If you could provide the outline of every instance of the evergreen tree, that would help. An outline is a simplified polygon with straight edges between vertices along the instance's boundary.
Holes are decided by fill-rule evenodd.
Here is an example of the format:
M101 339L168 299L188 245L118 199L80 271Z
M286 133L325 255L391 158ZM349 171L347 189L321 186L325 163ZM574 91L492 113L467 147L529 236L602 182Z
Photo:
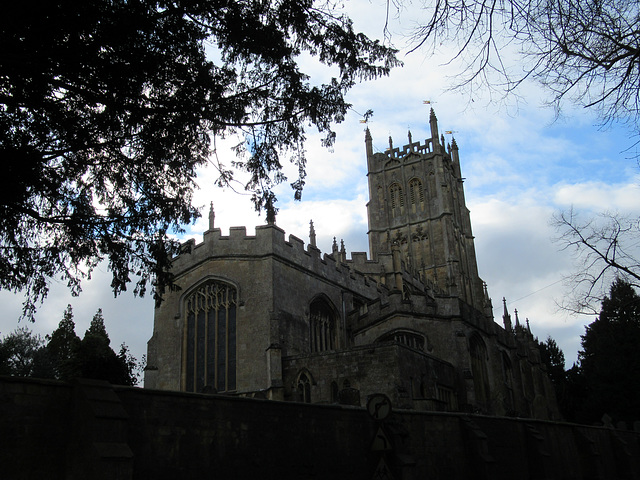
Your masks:
M105 327L102 311L100 308L93 318L79 346L77 360L80 377L104 380L114 384L129 385L134 385L138 382L133 370L130 366L131 360L135 366L135 359L129 355L127 347L123 344L118 355L110 347L110 340Z
M97 338L107 346L111 343L105 327L103 313L100 307L92 319L89 328L85 333L85 338L88 336Z
M80 339L75 332L75 324L73 320L73 315L72 306L68 305L60 322L57 329L48 337L47 350L53 364L54 376L57 379L66 381L79 375L76 358L80 344Z
M547 367L547 373L557 392L560 387L564 385L566 379L565 364L565 359L564 354L557 344L557 342L549 335L544 343L537 341L541 356L541 360Z
M631 421L640 420L640 356L637 349L640 344L640 297L629 283L619 278L612 284L609 296L604 298L599 317L587 327L582 339L582 349L579 353L580 371L586 394L581 408L580 419L589 422L599 421L605 413L617 420Z
M34 335L28 328L19 328L0 340L0 375L6 375L57 379L63 381L78 377L104 380L114 384L127 385L136 385L138 380L138 363L123 342L117 355L110 346L110 341L105 325L101 308L95 314L82 340L76 335L72 306L68 305L56 330L46 337L47 343L38 335Z
M567 371L565 371L565 359L564 354L552 337L548 336L545 342L540 342L536 337L536 341L539 350L542 363L546 366L548 376L554 388L559 409L564 418L568 419L572 418L572 414L570 406L571 402L567 379Z

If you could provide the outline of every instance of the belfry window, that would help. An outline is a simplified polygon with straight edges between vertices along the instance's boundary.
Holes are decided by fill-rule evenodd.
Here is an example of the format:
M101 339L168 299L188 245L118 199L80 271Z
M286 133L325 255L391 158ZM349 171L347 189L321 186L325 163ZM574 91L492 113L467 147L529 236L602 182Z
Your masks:
M404 200L403 196L402 187L398 183L394 183L389 186L389 189L391 208L394 209L404 206Z
M218 391L232 391L236 389L236 321L237 291L230 285L215 281L210 281L201 286L185 299L185 330L184 387L186 391L199 392L206 386L214 388Z
M311 303L310 310L310 344L312 352L320 352L335 349L336 343L336 321L333 311L326 301L319 299Z
M424 203L424 193L421 181L417 178L410 179L409 186L410 202L412 206L416 206L416 205Z

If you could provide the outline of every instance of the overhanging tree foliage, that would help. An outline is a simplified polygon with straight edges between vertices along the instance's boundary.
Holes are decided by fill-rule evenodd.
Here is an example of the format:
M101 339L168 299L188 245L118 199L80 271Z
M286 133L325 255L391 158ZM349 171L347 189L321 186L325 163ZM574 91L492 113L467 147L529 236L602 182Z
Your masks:
M615 121L627 122L633 132L638 133L640 80L640 7L637 1L615 0L426 0L422 3L426 18L413 33L414 49L424 46L434 51L452 45L457 49L451 59L463 61L464 71L454 79L456 87L465 86L472 90L481 86L496 87L506 93L512 92L527 78L537 79L551 94L551 103L559 107L563 99L571 99L586 107L596 108L604 123ZM392 0L402 10L404 1Z
M0 152L4 168L0 188L0 289L27 292L23 313L32 318L36 303L46 297L51 277L62 278L76 294L82 280L105 257L113 274L112 287L115 294L125 290L133 274L138 276L133 293L143 295L150 281L162 286L170 283L169 260L179 247L167 236L197 218L198 212L191 202L196 172L213 154L215 137L236 133L246 138L243 154L233 166L249 172L246 188L252 192L256 208L274 211L273 185L286 180L281 171L286 158L297 165L299 176L291 184L299 198L305 179L304 139L308 125L323 133L325 146L334 141L333 123L342 121L348 107L343 95L356 82L387 74L398 63L392 50L354 31L350 19L335 14L330 2L294 1L211 0L206 2L101 0L36 2L27 0L6 5L0 18ZM330 67L336 76L324 84L314 85L296 62L304 52ZM233 171L220 164L220 185L232 181Z

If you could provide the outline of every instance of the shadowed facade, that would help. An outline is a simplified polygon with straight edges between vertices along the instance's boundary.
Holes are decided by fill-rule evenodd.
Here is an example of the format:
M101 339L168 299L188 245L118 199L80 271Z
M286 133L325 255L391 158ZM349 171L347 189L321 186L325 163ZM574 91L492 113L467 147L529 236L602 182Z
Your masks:
M232 227L226 237L215 225L213 207L202 243L187 242L186 253L174 258L173 272L180 291L165 292L165 302L156 310L153 335L149 342L144 387L171 390L227 393L232 395L314 403L364 404L371 393L385 393L396 407L428 411L459 411L543 418L559 418L553 391L528 326L521 326L516 314L514 326L504 303L503 327L494 322L492 302L478 272L469 211L466 207L458 151L455 139L448 147L440 134L433 109L429 119L430 137L423 142L414 142L411 135L403 148L394 147L391 138L386 152L374 152L371 133L365 130L369 191L368 214L370 255L354 251L348 259L344 244L334 243L331 254L322 254L316 246L314 226L311 222L308 244L280 229L274 222L257 228L254 236L247 235L245 227Z

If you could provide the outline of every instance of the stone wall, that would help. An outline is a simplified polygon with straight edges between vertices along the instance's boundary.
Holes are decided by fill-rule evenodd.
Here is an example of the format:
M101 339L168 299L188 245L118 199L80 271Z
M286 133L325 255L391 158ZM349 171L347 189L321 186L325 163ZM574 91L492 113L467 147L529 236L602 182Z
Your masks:
M296 388L298 375L304 371L311 377L310 399L312 403L331 403L331 382L341 391L347 381L350 388L357 390L360 401L351 405L365 406L368 395L376 393L383 393L389 397L394 405L419 410L444 410L453 407L449 405L439 405L436 391L437 387L444 387L452 392L457 389L455 368L450 364L427 354L396 343L390 343L362 346L339 352L324 352L296 357L283 357L283 376L286 400L296 400ZM405 379L401 383L397 379Z
M531 420L431 412L395 411L384 421L374 421L365 408L307 404L119 387L95 381L77 381L71 384L37 380L0 377L0 459L3 480L37 479L198 479L369 479L373 478L418 479L592 479L639 478L640 434L628 431Z

